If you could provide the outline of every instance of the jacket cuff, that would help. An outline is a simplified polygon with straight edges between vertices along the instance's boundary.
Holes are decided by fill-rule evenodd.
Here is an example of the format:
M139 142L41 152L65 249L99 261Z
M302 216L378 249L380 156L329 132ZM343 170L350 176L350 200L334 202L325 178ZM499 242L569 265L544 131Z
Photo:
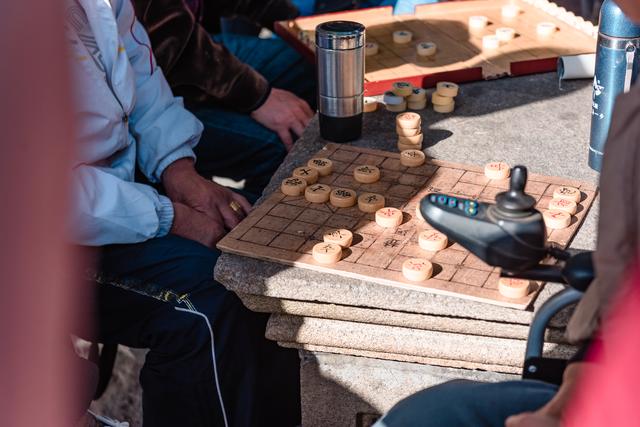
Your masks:
M269 97L271 93L272 88L270 84L268 84L266 90L263 95L257 102L248 112L252 112L258 109L264 105Z
M268 81L260 74L248 66L234 83L232 91L233 95L228 101L235 111L244 113L248 113L252 112L264 104L271 91L271 87Z
M160 161L152 178L152 183L157 183L161 181L162 175L165 169L171 164L180 159L185 158L192 158L195 162L196 157L192 149L188 146L183 146L175 150L161 161Z
M282 1L278 2L273 2L267 9L267 13L260 19L260 23L271 30L273 30L275 21L278 21L294 19L300 15L298 8L289 1Z
M157 207L157 212L159 220L159 224L157 232L155 237L162 237L168 234L172 226L174 217L174 211L173 206L171 201L168 197L160 195L159 198L159 203Z

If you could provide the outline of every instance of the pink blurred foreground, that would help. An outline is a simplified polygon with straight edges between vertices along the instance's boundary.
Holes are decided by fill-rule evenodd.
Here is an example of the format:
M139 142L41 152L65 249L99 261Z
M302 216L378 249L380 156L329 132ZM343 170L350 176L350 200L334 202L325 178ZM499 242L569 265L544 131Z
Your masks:
M79 267L77 258L65 243L64 224L69 197L68 184L73 145L73 136L70 106L70 84L67 71L63 23L63 0L33 0L29 1L1 1L0 6L0 139L0 276L0 426L22 427L47 426L72 426L79 415L73 401L78 395L79 376L73 376L75 362L68 335L78 301L87 300L77 295L80 289L72 279L73 269Z
M623 427L640 426L640 370L637 365L640 360L640 271L636 271L633 280L629 282L625 291L620 297L615 311L605 324L601 335L607 339L591 353L590 359L602 366L582 381L567 417L566 427Z

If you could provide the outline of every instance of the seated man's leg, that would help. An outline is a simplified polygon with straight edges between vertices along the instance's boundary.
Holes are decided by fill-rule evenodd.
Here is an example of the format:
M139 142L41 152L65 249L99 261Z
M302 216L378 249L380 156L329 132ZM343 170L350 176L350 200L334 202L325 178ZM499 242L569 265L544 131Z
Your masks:
M249 114L238 113L218 107L200 107L191 110L203 123L205 127L200 143L195 150L198 157L197 171L206 176L224 176L238 181L246 178L245 190L259 196L286 155L286 150L276 133L263 126L251 118ZM274 87L290 91L306 101L313 107L315 103L315 72L313 66L305 61L300 55L279 38L268 39L232 34L222 34L214 37L218 42L222 43L241 60L260 72Z
M408 397L398 403L376 423L374 427L413 427L417 426L432 427L504 427L505 419L512 415L539 409L555 395L558 387L544 382L523 380L495 383L486 383L462 380L456 380L429 388Z
M313 109L316 103L316 87L315 66L306 60L283 40L277 37L266 39L244 35L224 33L213 37L215 41L222 44L243 62L249 65L266 78L273 87L290 91L306 101Z
M213 271L218 253L195 242L171 235L139 244L104 246L98 276L98 304L101 340L150 349L140 378L143 389L144 426L241 426L272 425L291 426L299 423L299 361L297 352L281 348L263 337L267 315L254 313L245 308L235 295L213 280Z
M204 129L200 142L194 149L197 156L196 168L200 174L208 178L212 176L228 177L237 181L246 180L244 190L252 194L255 198L259 197L267 184L286 156L286 149L276 134L255 121L248 115L218 108L208 107L192 111L204 123Z

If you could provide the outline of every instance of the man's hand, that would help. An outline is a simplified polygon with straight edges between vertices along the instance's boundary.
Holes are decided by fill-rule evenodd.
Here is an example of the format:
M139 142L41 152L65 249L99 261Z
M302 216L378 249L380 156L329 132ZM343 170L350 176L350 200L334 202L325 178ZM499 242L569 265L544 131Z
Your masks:
M173 202L174 214L174 218L170 233L192 240L196 241L212 249L218 241L223 237L226 231L221 223L213 220L206 215L193 209L182 203Z
M293 142L291 135L291 131L296 135L301 136L304 130L313 116L314 113L306 102L290 92L276 88L272 88L270 95L262 106L251 113L251 117L264 126L272 131L276 132L288 151L292 148Z
M171 232L202 242L204 239L211 248L224 234L225 229L232 229L243 219L252 207L245 198L220 185L202 178L195 170L192 159L185 158L177 161L168 166L163 173L162 180L167 195L174 204L174 225ZM204 233L202 238L193 238L196 233ZM240 209L234 210L232 205L237 205Z
M601 369L597 364L589 362L576 362L568 365L563 374L563 381L555 396L545 405L541 408L534 412L515 415L506 420L505 427L559 427L565 411L575 392L577 383L583 375L590 375L593 370Z
M537 412L529 413L524 413L509 417L506 421L505 427L560 427L560 419L551 416L543 415Z

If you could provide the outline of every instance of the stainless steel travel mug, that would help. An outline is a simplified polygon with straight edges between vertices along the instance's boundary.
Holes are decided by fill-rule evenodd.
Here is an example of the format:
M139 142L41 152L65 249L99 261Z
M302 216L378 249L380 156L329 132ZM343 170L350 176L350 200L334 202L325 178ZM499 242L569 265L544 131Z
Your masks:
M589 166L597 171L601 171L604 149L610 127L615 99L620 93L627 92L637 77L640 71L640 26L630 21L612 0L605 0L601 8L599 31L596 55L595 74L593 83L592 112L589 154Z
M357 139L361 136L362 126L364 83L364 55L365 27L360 23L348 21L329 21L316 26L316 49L318 88L318 101L320 133L323 138L335 142L347 142Z

